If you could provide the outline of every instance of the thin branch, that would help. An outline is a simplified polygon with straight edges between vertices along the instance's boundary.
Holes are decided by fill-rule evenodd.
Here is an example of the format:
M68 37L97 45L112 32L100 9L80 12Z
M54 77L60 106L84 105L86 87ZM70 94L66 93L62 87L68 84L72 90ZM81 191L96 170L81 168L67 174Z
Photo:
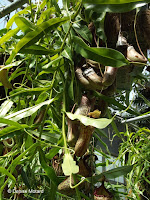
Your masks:
M28 0L18 0L14 2L7 6L3 9L0 11L0 18L4 17L5 16L18 8L19 8L26 3L28 3Z

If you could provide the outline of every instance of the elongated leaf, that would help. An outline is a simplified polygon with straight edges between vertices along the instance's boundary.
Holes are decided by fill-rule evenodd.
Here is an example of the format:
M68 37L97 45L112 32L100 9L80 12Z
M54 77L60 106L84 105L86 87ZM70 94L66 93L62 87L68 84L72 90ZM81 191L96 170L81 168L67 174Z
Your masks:
M43 131L41 136L41 140L42 139L49 141L49 142L55 144L53 143L57 143L59 138L60 138L60 135L55 133L51 133L46 131ZM40 132L28 130L28 132L38 137L39 137L40 133Z
M83 3L87 3L98 4L123 4L135 2L141 2L143 1L137 0L83 0ZM149 2L149 0L145 1L144 2Z
M0 45L4 44L3 43L8 41L11 37L15 35L19 32L19 28L17 28L12 30L11 30L7 32L4 36L0 38Z
M73 26L74 30L79 34L80 34L82 38L91 43L92 39L92 35L87 26L84 25L84 26L78 23L74 23Z
M12 180L15 182L16 182L16 180L14 176L10 173L3 167L0 167L0 171L1 173L6 175Z
M92 4L84 4L86 15L88 16L91 11L94 12L100 13L104 12L108 12L119 13L128 12L136 8L144 6L147 4L146 1L141 1L137 2L133 2L124 4L103 4L99 5L97 4L93 4L93 1Z
M65 18L53 18L45 22L44 22L38 26L37 26L35 31L32 31L28 33L19 41L8 60L5 62L8 64L12 61L15 56L22 48L26 48L34 44L48 32L52 30L57 28L59 26L68 21L70 19L67 17L63 17Z
M23 94L26 95L37 94L43 92L41 91L46 91L50 89L50 86L46 87L41 88L43 87L41 87L28 89L24 88L18 88L14 90L11 92L10 93L11 96L15 96Z
M105 118L95 119L87 117L86 116L73 114L69 112L66 113L68 117L72 120L78 119L81 122L86 126L92 126L100 129L104 129L106 127L111 123L113 119L109 119Z
M1 106L0 109L0 116L1 118L4 117L11 108L13 104L13 103L10 99L5 101L4 101Z
M24 59L22 60L16 61L12 63L2 67L1 69L0 67L0 71L4 69L9 69L13 67L14 66L18 66L19 65L24 61L26 60Z
M9 21L7 23L6 28L9 29L12 25L13 24L16 17L22 14L27 14L29 10L30 12L31 9L29 5L28 7L27 7L24 9L20 11L13 15ZM36 5L34 5L33 4L32 9L36 8Z
M42 149L41 148L40 146L39 148L39 157L41 165L49 178L53 183L53 184L58 185L58 179L53 168L47 165L45 155Z
M75 36L73 39L74 43L76 44L75 47L76 52L81 54L84 57L95 61L107 66L118 67L124 66L128 64L128 62L123 55L119 52L115 50L109 48L105 48L101 47L101 48L90 47L85 43L79 37Z
M56 50L52 49L48 49L39 45L32 45L32 46L25 48L22 49L18 52L27 54L42 55L46 55L50 54L53 55L59 52L60 50L61 49Z
M10 120L3 118L0 117L0 125L1 127L1 123L2 123L6 125L10 125L18 127L23 128L20 124L11 120Z
M61 56L58 57L54 60L53 60L47 64L42 67L43 69L47 69L51 67L53 65L54 65L58 64L63 57Z
M14 137L16 135L21 135L22 134L21 130L24 128L28 128L28 125L22 124L20 128L20 125L19 127L15 126L10 126L5 128L1 130L0 131L0 141L6 139L11 138L9 137Z
M47 105L53 102L55 100L54 98L50 100L48 100L46 101L31 107L27 108L11 114L5 117L5 119L9 119L15 121L17 121L23 118L25 118L32 115L34 113L43 106L46 105ZM1 124L1 128L3 126L5 126L5 124Z
M47 17L51 16L51 14L55 13L55 9L56 8L52 7L47 9L41 13L40 17L37 22L37 25L41 24Z
M22 30L24 32L28 32L34 30L36 30L36 26L31 22L23 17L18 16L20 17L15 17L15 19L14 19L16 24L20 30Z

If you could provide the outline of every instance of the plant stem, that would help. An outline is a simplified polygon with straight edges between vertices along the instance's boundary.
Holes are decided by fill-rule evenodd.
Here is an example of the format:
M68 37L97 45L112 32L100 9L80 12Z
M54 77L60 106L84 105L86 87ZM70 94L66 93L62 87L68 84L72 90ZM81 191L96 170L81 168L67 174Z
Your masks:
M78 200L82 200L81 199L80 193L78 187L75 187L75 189L77 197ZM75 184L76 184L75 174L74 176L74 174L70 175L72 176Z
M62 124L62 132L64 143L65 153L68 153L67 144L65 130L65 120L66 106L66 98L65 93L66 83L65 81L63 96L63 109Z

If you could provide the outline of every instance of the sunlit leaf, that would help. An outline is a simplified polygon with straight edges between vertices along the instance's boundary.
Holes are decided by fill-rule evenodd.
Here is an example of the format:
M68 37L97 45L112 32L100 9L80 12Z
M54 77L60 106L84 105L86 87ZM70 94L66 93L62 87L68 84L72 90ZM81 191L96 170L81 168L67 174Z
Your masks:
M5 119L9 119L13 121L17 121L23 118L30 116L42 107L42 106L47 105L51 103L56 99L54 98L50 100L48 100L46 101L31 107L21 110L6 116ZM1 127L5 125L6 124L1 124Z
M0 45L4 44L3 43L8 41L11 37L15 35L19 32L19 28L17 28L12 30L11 30L7 32L4 36L0 38Z
M96 128L103 129L109 125L112 121L113 119L102 118L96 119L91 118L81 115L71 114L73 113L68 112L66 113L68 117L72 120L79 119L77 120L81 120L79 121L86 126L92 126Z
M34 44L48 32L52 30L57 28L59 26L68 21L70 19L67 17L63 17L65 18L53 18L37 26L36 25L36 30L29 32L17 43L16 47L13 51L9 58L6 62L8 64L12 61L15 56L22 48L26 48Z
M13 100L12 102L10 99L5 101L1 104L0 109L0 116L1 118L4 117L11 108L13 104Z
M79 172L79 166L75 164L77 163L73 160L73 159L71 155L68 153L67 152L64 156L62 167L63 171L66 176L70 176L71 174L75 174Z
M26 8L20 11L13 15L7 23L6 28L9 29L12 25L13 24L16 17L22 14L27 14L30 10L30 6L27 6ZM32 9L37 7L35 6L37 5L34 5L33 4Z
M36 30L36 26L31 22L25 18L20 16L19 17L15 17L15 22L19 29L26 33L27 32L34 30Z

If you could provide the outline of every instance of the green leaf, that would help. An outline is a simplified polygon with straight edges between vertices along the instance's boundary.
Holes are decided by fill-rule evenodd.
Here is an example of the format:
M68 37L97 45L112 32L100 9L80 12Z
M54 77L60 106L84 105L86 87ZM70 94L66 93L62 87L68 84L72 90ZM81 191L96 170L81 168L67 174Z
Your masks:
M20 125L19 127L15 126L10 126L0 130L0 140L2 140L7 139L11 137L11 138L15 136L16 135L21 135L22 134L21 130L24 128L28 128L28 125L22 124L20 128Z
M61 51L59 50L61 49L56 50L52 49L48 49L39 45L31 45L30 47L24 48L19 51L19 53L29 54L40 55L49 55L49 54L53 55Z
M46 101L31 107L27 108L11 114L5 117L5 119L9 119L13 121L17 121L23 118L25 118L32 115L34 113L42 107L42 106L47 105L51 103L56 99L54 98L50 100L48 100ZM1 128L3 126L5 126L5 124L1 124Z
M93 15L92 17L94 20L94 24L96 28L96 33L105 43L107 39L105 33L104 26L105 20L106 12L103 11L102 13L97 13L96 17L93 18Z
M71 153L66 153L64 156L62 167L62 169L64 173L66 176L70 176L71 174L75 174L79 172L79 166L76 165L76 162L75 162L70 154Z
M58 57L54 60L53 60L47 64L42 67L42 69L47 69L51 67L53 65L54 65L58 64L63 57L61 56Z
M1 68L0 67L0 71L4 69L9 69L15 66L21 65L20 64L24 61L26 60L24 59L22 60L16 61L10 64L6 65Z
M72 38L75 44L75 48L76 52L80 54L84 57L100 63L106 66L119 67L127 65L129 63L121 53L115 50L109 48L99 47L101 48L89 47L85 42L84 44L83 40L76 36Z
M37 21L37 25L41 24L47 17L50 18L48 17L52 15L51 14L55 13L55 9L56 8L52 7L50 8L49 8L42 12L39 19Z
M13 104L13 102L9 99L5 101L1 104L0 109L0 116L1 118L4 117L11 108Z
M53 133L49 134L51 133L47 131L43 131L41 137L41 139L48 141L51 143L55 144L56 143L57 143L60 137L60 135L55 133ZM39 137L40 133L40 132L28 130L29 133L34 135L38 137Z
M98 4L123 4L137 2L142 2L144 1L134 0L106 0L108 1L104 0L83 0L83 3L87 3ZM143 2L150 2L148 0L146 1Z
M66 23L69 19L69 17L65 17L63 18L53 18L37 26L36 25L36 30L32 31L28 33L17 43L16 47L13 51L9 58L6 62L7 64L11 63L13 59L16 55L22 48L26 48L34 44L48 32L55 29L59 26L63 24L64 23Z
M31 9L29 5L28 7L27 7L24 9L20 11L13 15L9 21L7 23L6 28L9 29L12 25L16 17L22 14L27 14ZM32 9L37 7L35 6L37 5L34 5L33 4Z
M80 23L74 23L73 26L74 30L79 34L80 34L81 37L90 43L91 43L92 39L92 35L87 26L79 24Z
M6 124L4 125L10 125L18 127L23 128L20 124L11 120L10 120L3 118L0 117L0 127L2 122L3 124L2 125Z
M109 119L105 118L95 119L87 117L86 116L73 114L69 112L66 113L68 117L72 120L78 119L78 120L86 126L92 126L96 128L103 129L107 127L112 121L114 119Z
M34 30L36 30L36 26L31 22L23 17L18 16L20 17L15 17L15 19L14 19L16 24L20 30L21 30L26 33L27 32Z
M41 165L44 170L49 178L53 183L53 184L58 185L58 179L53 168L47 165L45 155L42 149L40 148L42 147L37 148L39 149L39 157Z
M54 148L50 149L50 150L45 156L46 158L50 160L59 152L60 148L58 147Z
M16 182L16 180L14 176L10 173L3 167L0 167L0 173L7 175L12 181Z
M3 43L8 41L11 37L15 35L19 32L19 28L17 28L12 30L11 30L7 32L4 36L0 38L0 45L4 44Z
M100 13L104 12L108 12L119 13L128 12L136 8L140 7L145 6L147 1L141 1L137 2L133 2L124 4L103 4L97 5L99 4L93 4L93 1L92 4L84 4L85 10L87 16L89 15L91 11L94 12Z

